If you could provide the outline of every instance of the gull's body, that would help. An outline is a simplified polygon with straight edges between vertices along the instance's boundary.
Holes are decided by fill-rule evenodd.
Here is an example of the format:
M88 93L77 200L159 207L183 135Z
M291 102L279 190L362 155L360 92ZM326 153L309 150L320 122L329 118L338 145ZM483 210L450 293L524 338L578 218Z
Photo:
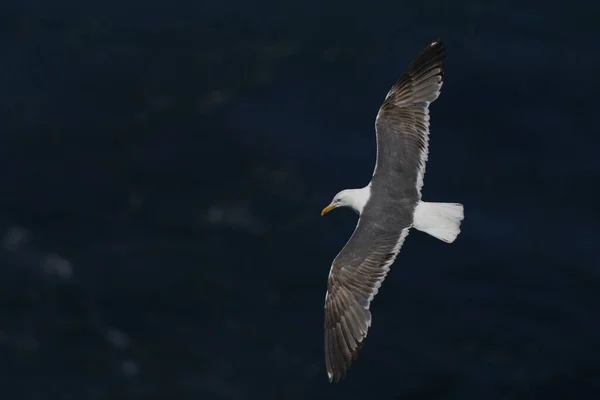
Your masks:
M331 204L323 210L324 214L337 207L349 206L359 213L360 217L353 235L332 263L325 302L325 355L327 372L330 381L339 381L346 373L366 337L371 321L370 303L378 291L411 228L415 228L448 243L453 242L460 232L460 223L464 217L462 204L453 203L431 203L421 201L421 192L428 153L429 133L429 104L438 98L442 84L445 53L443 44L437 40L426 47L408 67L398 82L392 87L380 109L376 119L377 159L371 182L363 188L343 190L335 196Z

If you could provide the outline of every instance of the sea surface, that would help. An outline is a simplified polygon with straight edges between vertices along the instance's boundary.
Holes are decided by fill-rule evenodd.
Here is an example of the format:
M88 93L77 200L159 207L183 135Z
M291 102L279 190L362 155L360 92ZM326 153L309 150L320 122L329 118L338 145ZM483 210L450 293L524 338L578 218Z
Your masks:
M392 1L214 2L27 0L3 4L0 19L0 386L5 399L240 399L464 399L600 399L600 200L596 192L600 177L598 112L600 104L600 2L591 1L552 2L542 1ZM446 42L447 64L442 96L431 106L431 141L423 199L464 203L465 218L459 238L452 246L413 230L372 306L373 324L359 357L342 383L328 384L323 355L323 304L330 263L351 235L357 219L353 211L339 210L322 219L320 211L340 189L364 186L370 180L375 160L374 117L389 88L416 54L435 38Z

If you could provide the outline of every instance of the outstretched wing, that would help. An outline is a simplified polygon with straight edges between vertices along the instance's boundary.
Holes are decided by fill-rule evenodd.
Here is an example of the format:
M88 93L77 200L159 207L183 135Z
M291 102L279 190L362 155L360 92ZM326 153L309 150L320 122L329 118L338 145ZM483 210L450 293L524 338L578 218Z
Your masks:
M428 153L429 131L429 105L439 97L443 81L445 54L445 49L442 41L435 41L428 45L414 60L407 68L401 77L393 86L388 93L378 113L376 120L377 158L374 174L381 172L394 175L401 175L410 189L416 187L418 196L420 196Z
M367 335L371 322L370 303L378 291L408 234L410 226L392 230L370 222L370 218L360 220L352 236L333 262L328 279L328 289L325 302L325 353L326 365L329 381L339 381L346 373Z

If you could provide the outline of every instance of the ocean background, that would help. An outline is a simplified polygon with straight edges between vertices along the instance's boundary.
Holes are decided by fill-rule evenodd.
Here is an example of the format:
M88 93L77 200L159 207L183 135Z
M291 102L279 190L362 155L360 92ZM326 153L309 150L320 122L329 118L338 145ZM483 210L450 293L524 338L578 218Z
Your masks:
M4 1L0 15L0 384L3 399L33 399L290 399L600 399L600 197L600 130L597 125L600 102L600 3L595 1L389 1L218 1ZM425 45L441 38L447 47L447 68L441 97L431 107L431 144L423 195L425 200L459 202L466 206L462 233L452 246L413 230L372 306L373 324L363 348L344 381L328 384L323 353L323 304L330 263L353 231L357 215L344 209L321 218L320 211L340 189L364 186L371 177L375 159L374 117L390 86Z

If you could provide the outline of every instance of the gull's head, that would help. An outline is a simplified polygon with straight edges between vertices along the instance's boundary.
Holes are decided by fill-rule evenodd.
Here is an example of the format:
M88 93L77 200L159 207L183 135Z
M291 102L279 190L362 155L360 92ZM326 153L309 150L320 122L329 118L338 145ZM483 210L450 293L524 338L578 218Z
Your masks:
M341 207L350 207L360 214L362 211L370 196L370 186L359 189L346 189L336 194L330 204L322 210L321 215L324 215L336 208Z

